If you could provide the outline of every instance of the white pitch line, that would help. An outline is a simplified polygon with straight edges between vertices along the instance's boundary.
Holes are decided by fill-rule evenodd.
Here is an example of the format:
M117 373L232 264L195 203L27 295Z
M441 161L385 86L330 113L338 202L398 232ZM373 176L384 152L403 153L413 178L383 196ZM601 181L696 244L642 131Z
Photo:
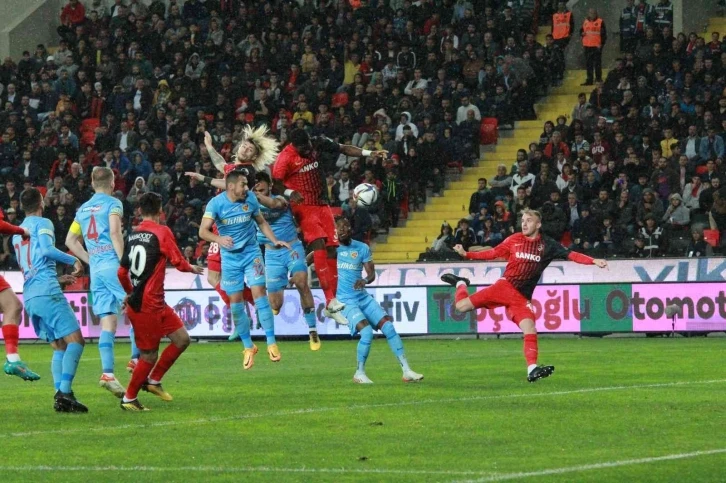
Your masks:
M309 468L305 467L295 468L273 467L266 466L254 467L191 466L173 467L130 466L1 466L0 471L33 472L147 472L151 473L162 472L190 472L247 473L306 473L329 474L386 474L409 475L448 476L479 476L491 474L491 472L458 470L413 470L365 468Z
M174 420L112 426L105 426L50 430L15 432L0 434L0 440L7 438L21 438L41 435L98 432L132 429L147 429L151 427L162 427L188 425L197 425L253 419L259 419L340 411L354 411L395 407L415 406L431 404L441 404L536 397L561 396L623 390L645 389L725 383L726 379L717 380L689 381L622 386L610 386L578 389L574 390L531 393L522 393L487 396L477 396L457 398L429 399L387 403L328 407L318 407L282 410L263 413L254 413L243 415L194 419L190 420Z
M685 459L718 454L722 454L726 453L726 448L673 454L656 457L641 458L598 463L583 465L528 472L511 473L488 476L479 479L459 481L459 483L478 483L495 482L545 476L579 472L645 464L666 461Z

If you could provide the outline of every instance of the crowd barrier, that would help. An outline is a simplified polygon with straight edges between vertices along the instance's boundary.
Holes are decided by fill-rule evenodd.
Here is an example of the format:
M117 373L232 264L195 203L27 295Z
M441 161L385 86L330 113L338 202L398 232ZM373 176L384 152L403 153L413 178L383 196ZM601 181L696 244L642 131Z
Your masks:
M537 318L537 329L541 332L586 334L644 332L706 332L726 330L726 297L724 284L703 282L683 283L621 283L574 283L538 286L532 299L532 306ZM370 292L392 318L398 332L402 334L502 334L519 332L517 327L510 321L502 308L459 314L454 309L454 290L447 286L416 286L370 287ZM175 309L194 338L227 336L231 330L230 314L214 290L199 289L195 290L171 290L166 293L167 303ZM297 290L285 290L283 307L275 321L276 334L283 336L305 336L308 330L304 321ZM92 312L90 294L83 292L70 292L65 294L78 320L84 337L97 338L100 332L98 320ZM315 289L314 294L319 334L324 335L348 335L349 329L323 317L324 299L322 291ZM21 339L33 339L36 335L25 313L20 328ZM665 307L674 303L684 306L682 316L673 320L665 315ZM253 336L263 334L252 310ZM124 320L119 326L118 336L128 335L128 321Z

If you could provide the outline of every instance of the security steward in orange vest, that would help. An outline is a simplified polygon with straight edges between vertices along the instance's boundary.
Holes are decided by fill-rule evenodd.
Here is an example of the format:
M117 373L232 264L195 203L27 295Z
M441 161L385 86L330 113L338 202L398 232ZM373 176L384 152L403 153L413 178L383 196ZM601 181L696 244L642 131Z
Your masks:
M602 50L606 42L607 37L605 24L603 19L598 17L596 9L588 9L588 18L584 21L580 32L585 53L587 74L587 79L583 86L589 86L593 85L593 75L596 82L602 82Z
M564 51L569 43L574 31L574 18L571 11L567 11L567 4L566 0L559 0L558 5L558 11L553 14L552 23L552 36L556 45Z

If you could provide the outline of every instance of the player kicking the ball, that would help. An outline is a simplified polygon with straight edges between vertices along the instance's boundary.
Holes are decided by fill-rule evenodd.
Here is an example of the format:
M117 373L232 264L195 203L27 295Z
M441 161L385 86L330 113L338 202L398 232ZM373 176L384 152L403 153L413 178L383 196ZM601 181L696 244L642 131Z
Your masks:
M164 390L161 384L162 378L190 344L190 338L181 320L174 310L164 302L164 283L167 260L181 272L203 273L203 268L190 265L184 258L178 247L174 236L168 227L158 223L163 209L161 197L155 193L146 193L139 199L142 221L128 237L128 243L117 273L117 277L127 294L127 313L135 332L140 357L133 371L131 379L120 404L121 409L132 411L146 411L145 407L138 401L137 396L140 389L154 394L165 401L172 401L172 396ZM163 337L168 337L171 342L158 358L159 345Z
M260 212L260 205L254 193L249 192L248 183L245 175L238 171L232 171L226 178L226 191L214 197L207 205L199 230L199 237L207 241L219 243L222 254L222 279L221 286L229 295L232 318L239 331L244 346L243 361L243 369L250 369L254 364L254 356L257 352L257 348L252 342L250 334L250 322L246 314L242 293L246 282L252 291L260 322L267 337L269 358L274 362L280 361L281 356L274 334L274 318L265 289L266 280L262 254L257 241L257 227L268 239L273 246L291 249L287 243L276 238L269 225ZM220 235L215 235L211 230L213 222L217 225Z
M593 264L601 268L607 268L607 261L603 259L594 259L582 254L570 251L553 239L540 233L541 225L541 217L540 212L528 209L523 211L521 232L512 235L491 250L476 252L465 252L460 244L453 248L462 256L470 260L493 260L499 258L507 258L508 262L503 277L489 287L469 296L467 288L470 283L468 279L451 274L445 274L440 278L445 282L456 287L456 311L467 312L480 308L492 309L505 306L507 315L524 332L524 354L527 365L528 381L533 382L551 375L554 371L554 366L537 366L538 354L538 345L535 318L530 300L541 274L554 259L565 259L582 264Z
M270 226L277 239L287 241L292 249L288 250L273 246L264 234L258 230L257 243L265 245L265 260L266 280L270 303L273 312L276 316L282 307L284 299L284 289L288 283L288 273L299 293L305 321L309 328L309 340L311 350L316 351L320 349L321 345L316 326L315 303L308 281L307 267L304 247L298 237L297 230L292 214L286 201L281 197L275 197L279 203L279 207L272 209L262 206L261 213ZM270 176L263 172L259 172L256 176L255 194L262 199L270 196L271 181Z
M357 157L364 156L385 157L388 151L376 151L362 150L358 147L339 144L325 137L309 137L308 133L302 129L296 129L289 134L291 143L283 149L272 168L272 175L275 184L274 188L277 193L284 193L290 200L293 214L313 255L315 269L326 300L325 315L331 317L338 323L344 325L348 323L342 315L343 305L336 297L338 278L336 256L337 238L335 232L335 222L327 199L327 192L322 174L320 154L325 152L334 157L341 153L350 156Z
M73 277L83 273L83 266L80 260L55 248L55 236L52 221L42 217L43 207L43 199L41 194L36 188L29 188L21 193L21 204L27 216L20 226L28 231L29 238L17 235L12 239L17 259L24 276L24 291L25 307L38 338L48 341L54 349L51 366L55 389L54 408L57 412L85 413L89 411L86 406L77 401L72 390L72 385L85 344L75 315L63 293L56 274L56 262L74 266Z
M340 244L337 250L337 262L339 277L337 296L345 306L343 312L349 323L351 335L361 334L357 349L357 369L352 380L356 383L365 384L372 384L365 372L365 366L374 336L373 330L379 330L384 334L391 349L402 367L402 378L404 382L417 382L423 380L424 376L411 370L405 356L402 341L395 329L390 317L366 290L365 286L375 280L375 269L370 249L366 244L352 239L350 223L344 218L339 218L336 223L336 227ZM362 278L363 267L367 273L366 278Z

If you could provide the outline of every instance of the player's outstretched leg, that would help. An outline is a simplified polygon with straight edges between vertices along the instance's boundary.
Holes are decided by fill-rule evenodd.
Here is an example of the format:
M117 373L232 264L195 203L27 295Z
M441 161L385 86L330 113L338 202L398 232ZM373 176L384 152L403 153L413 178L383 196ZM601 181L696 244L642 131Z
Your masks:
M255 303L251 291L249 287L245 286L243 290L242 296L245 303L250 305L255 306ZM238 340L240 336L239 329L237 324L233 322L233 330L227 340L232 341ZM220 288L217 290L225 301L226 305L228 306L230 305L229 296Z
M352 380L356 383L363 384L371 384L374 382L367 377L365 370L365 366L374 336L372 327L369 325L367 321L363 321L358 326L362 326L359 331L360 337L357 348L357 369Z
M149 410L138 401L138 394L144 384L146 384L149 376L158 358L158 350L144 350L140 352L140 356L135 367L125 393L120 403L121 409L127 411L147 411Z
M309 330L309 343L311 351L318 351L321 347L320 339L317 331L314 299L308 281L307 267L302 262L304 258L301 254L300 258L301 264L292 275L292 280L300 295L300 303L304 314L304 318ZM282 292L279 298L275 301L277 305L282 306ZM336 285L337 283L337 270L336 272Z
M112 313L100 314L102 329L99 338L98 346L102 365L102 375L99 380L100 387L109 391L115 396L119 398L123 397L125 390L115 377L114 370L115 363L114 356L115 333L117 324L117 315Z
M57 368L57 361L58 353L62 352L62 358L60 361L60 380L58 384L58 389L54 397L54 408L56 412L83 413L88 412L88 408L76 399L72 389L72 383L75 377L78 365L84 349L85 342L79 330L61 339L53 342L52 345L55 350L53 358L54 360L52 366L55 379Z
M321 288L325 294L326 302L326 307L324 315L333 319L337 323L341 325L348 325L348 321L343 314L345 305L336 298L337 282L337 253L334 247L325 248L325 240L321 238L313 241L310 245L310 248L313 252L313 260Z
M22 361L18 352L19 334L19 327L22 311L22 305L12 289L8 288L0 292L0 307L2 308L3 316L2 334L5 342L6 360L3 368L5 374L18 377L27 381L34 381L40 379L40 376L34 372ZM5 281L0 279L0 283Z
M184 327L182 327L167 335L172 343L164 350L149 376L146 384L142 384L142 389L155 395L165 401L172 401L173 397L163 389L161 382L164 376L190 344L190 338L188 333Z
M264 295L255 299L255 306L257 309L258 319L262 327L265 332L267 344L267 350L270 360L274 362L278 362L281 360L281 356L279 348L277 344L274 329L274 316L267 295Z
M131 358L127 365L127 371L132 374L134 370L140 356L140 353L135 340L135 332L133 328L134 327L130 327L129 332L129 337L131 349Z
M401 338L397 333L393 324L390 320L385 319L379 323L379 328L386 338L390 348L398 360L401 366L403 372L402 379L405 382L417 382L423 380L424 376L421 374L417 373L410 368L403 348L403 344Z
M528 375L527 380L531 383L543 378L549 377L555 370L555 366L540 366L537 364L538 356L538 340L534 319L524 319L518 324L524 333L524 341L523 343L524 355L527 365L527 369Z
M256 346L253 343L250 334L250 320L247 316L245 309L245 303L241 301L236 301L231 303L230 307L233 323L238 328L240 338L244 347L243 356L243 368L247 370L252 368L254 364L254 357L258 350Z
M304 318L309 328L309 343L311 351L317 351L321 349L321 344L316 325L317 319L316 321L315 308L313 307L308 307L303 309L304 313Z

